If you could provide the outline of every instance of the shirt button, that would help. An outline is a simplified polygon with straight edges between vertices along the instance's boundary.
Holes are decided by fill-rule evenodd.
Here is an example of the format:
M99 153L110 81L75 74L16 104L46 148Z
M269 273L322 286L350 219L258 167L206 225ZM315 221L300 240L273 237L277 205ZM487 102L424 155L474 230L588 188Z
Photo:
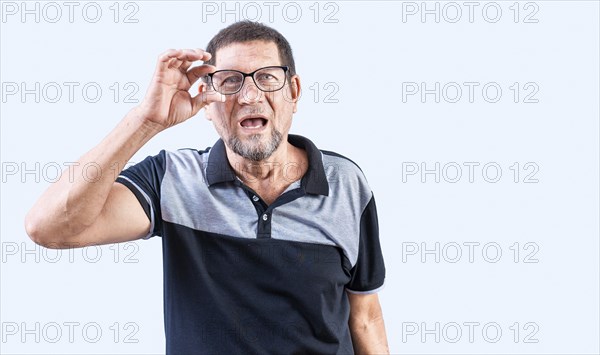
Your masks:
M256 202L259 200L259 197L255 195L253 195L252 199L255 203Z
M263 221L266 221L268 219L268 215L267 214L263 214L262 217Z

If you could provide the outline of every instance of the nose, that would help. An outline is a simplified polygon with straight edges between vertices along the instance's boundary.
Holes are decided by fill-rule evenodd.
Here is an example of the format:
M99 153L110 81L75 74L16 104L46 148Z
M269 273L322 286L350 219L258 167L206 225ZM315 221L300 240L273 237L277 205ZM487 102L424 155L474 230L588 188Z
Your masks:
M239 104L254 104L258 102L262 101L263 92L257 87L251 77L245 77L243 85L241 89L237 94L238 95L237 99Z

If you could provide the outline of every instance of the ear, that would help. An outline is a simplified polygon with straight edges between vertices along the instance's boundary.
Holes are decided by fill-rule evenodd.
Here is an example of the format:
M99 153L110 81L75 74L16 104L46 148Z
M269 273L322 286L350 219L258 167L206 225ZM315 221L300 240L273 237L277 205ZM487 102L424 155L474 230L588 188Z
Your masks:
M299 100L301 92L301 83L300 78L297 74L291 77L290 80L291 99L293 103L293 112L296 113L297 111L298 100Z
M200 80L198 90L199 94L203 94L202 93L207 91L208 89L207 83L206 83L202 80ZM211 104L209 102L209 104L203 107L205 111L205 117L208 121L212 121L212 119L209 108Z

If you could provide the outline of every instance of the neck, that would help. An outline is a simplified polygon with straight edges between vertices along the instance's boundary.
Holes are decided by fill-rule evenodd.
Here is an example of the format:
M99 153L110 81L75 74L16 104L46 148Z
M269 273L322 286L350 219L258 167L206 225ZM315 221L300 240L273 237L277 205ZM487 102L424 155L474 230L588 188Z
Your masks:
M282 142L277 149L269 158L259 161L250 160L243 157L226 148L227 156L230 163L237 176L247 185L266 184L279 184L290 183L301 178L307 166L306 159L303 159L303 151L287 142L287 134Z

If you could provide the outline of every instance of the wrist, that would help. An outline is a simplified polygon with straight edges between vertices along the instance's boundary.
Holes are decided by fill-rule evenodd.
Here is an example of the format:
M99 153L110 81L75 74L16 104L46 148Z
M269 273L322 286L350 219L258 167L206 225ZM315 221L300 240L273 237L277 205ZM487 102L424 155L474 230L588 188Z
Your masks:
M140 132L142 132L151 137L161 132L167 128L155 122L151 118L142 107L136 106L129 111L125 118L128 123L136 128Z

